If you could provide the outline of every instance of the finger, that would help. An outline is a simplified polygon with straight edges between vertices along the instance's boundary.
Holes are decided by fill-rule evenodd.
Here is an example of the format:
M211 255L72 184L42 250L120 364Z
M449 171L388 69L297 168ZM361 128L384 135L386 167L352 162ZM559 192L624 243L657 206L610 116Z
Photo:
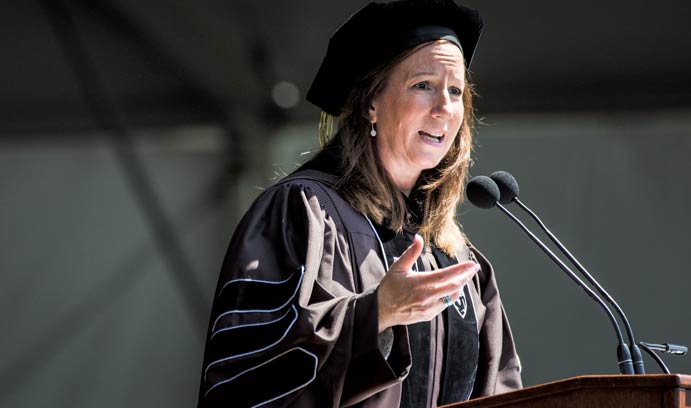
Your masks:
M433 287L429 287L425 288L421 294L426 300L426 302L433 303L446 296L448 296L455 300L459 296L462 291L464 286L468 282L461 282L458 281L454 282L450 282L438 285Z
M431 301L448 296L454 300L458 298L463 290L463 287L469 283L476 272L472 270L467 270L455 276L453 280L441 281L436 281L429 285L425 286L421 286L420 292L425 297Z
M480 270L480 266L472 261L451 265L447 267L432 271L426 271L418 275L418 278L422 283L430 285L439 284L443 284L449 282L468 281Z
M424 245L423 239L420 235L416 234L411 245L406 249L396 261L392 264L391 269L401 271L407 271L411 270L417 259L418 259L422 252Z
M463 292L463 289L467 283L466 281L465 283L458 285L451 285L438 288L432 296L433 299L441 299L447 297L453 302L457 300Z

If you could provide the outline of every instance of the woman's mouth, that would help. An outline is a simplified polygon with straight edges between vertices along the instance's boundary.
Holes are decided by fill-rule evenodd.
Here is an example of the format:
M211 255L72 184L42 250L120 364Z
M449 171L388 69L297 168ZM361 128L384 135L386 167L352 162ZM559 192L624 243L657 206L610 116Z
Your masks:
M419 131L418 133L424 141L436 144L440 144L443 142L444 138L444 134L438 134L428 133L423 131Z

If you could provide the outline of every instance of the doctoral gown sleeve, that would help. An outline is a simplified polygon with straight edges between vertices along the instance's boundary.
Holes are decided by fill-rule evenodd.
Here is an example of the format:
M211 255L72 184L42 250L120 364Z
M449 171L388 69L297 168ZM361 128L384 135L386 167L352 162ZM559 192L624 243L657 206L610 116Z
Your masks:
M478 311L480 343L480 354L477 377L472 398L482 396L498 394L518 389L522 387L520 360L518 356L506 313L502 304L492 266L486 258L475 248L471 247L472 252L481 267L475 279L475 284L480 294L482 304Z
M317 198L309 188L295 183L284 183L270 188L257 199L238 225L229 245L221 270L212 308L207 336L198 407L203 408L220 406L247 407L260 406L264 407L293 406L336 407L355 404L401 381L407 373L410 362L407 342L397 341L387 361L378 349L378 318L376 287L361 288L352 264L348 239L329 216L325 215Z

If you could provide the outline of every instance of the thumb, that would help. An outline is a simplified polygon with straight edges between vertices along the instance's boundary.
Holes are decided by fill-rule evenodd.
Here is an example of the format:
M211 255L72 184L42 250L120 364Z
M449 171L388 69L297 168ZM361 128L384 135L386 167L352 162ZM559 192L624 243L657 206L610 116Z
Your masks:
M421 236L416 233L412 243L391 266L391 270L402 271L407 271L411 270L416 261L421 254L424 246L423 240Z

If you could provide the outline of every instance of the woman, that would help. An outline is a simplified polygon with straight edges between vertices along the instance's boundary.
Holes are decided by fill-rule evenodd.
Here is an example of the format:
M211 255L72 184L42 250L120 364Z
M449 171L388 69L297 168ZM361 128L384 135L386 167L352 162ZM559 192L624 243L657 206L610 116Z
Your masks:
M466 73L482 27L478 13L449 1L401 0L385 4L371 3L351 16L332 36L324 59L306 98L323 110L319 133L325 148L297 171L264 192L252 205L234 233L220 275L209 326L198 406L393 407L432 407L521 387L519 362L489 262L466 241L455 220L455 210L461 200L470 157L473 114L471 89ZM330 121L338 119L338 130L331 138Z

